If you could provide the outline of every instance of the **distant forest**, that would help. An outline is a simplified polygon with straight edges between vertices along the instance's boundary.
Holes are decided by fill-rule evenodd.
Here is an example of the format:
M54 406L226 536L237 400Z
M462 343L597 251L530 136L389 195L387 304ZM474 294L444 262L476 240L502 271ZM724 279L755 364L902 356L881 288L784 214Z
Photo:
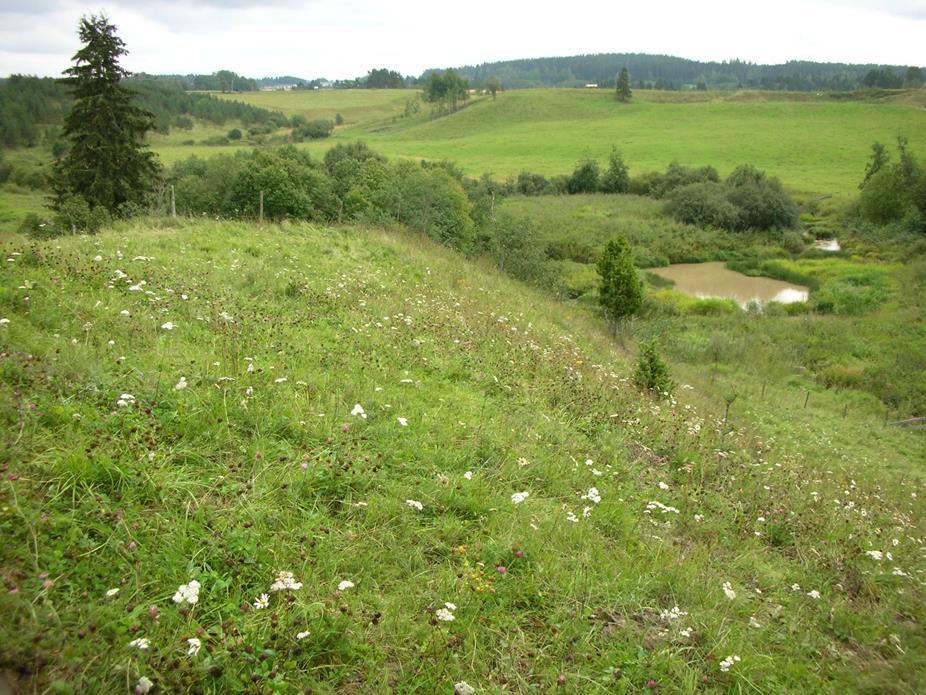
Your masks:
M924 71L919 67L789 61L780 65L763 65L737 60L726 62L702 62L669 56L613 53L564 57L510 60L456 68L457 73L475 86L483 86L490 77L498 77L504 89L539 87L572 87L595 83L602 87L614 87L616 74L625 66L629 71L632 85L637 88L676 89L750 89L801 91L845 91L868 87L890 88L921 87L924 83ZM433 69L422 74L423 81Z
M68 86L53 78L14 75L0 80L0 144L8 146L33 146L41 144L53 145L59 138L60 127L72 102ZM222 100L209 95L187 92L188 84L185 80L137 75L127 79L126 84L138 94L138 105L154 113L156 131L167 133L172 128L189 129L193 127L193 118L220 125L230 120L248 125L267 123L281 116L277 113L239 102Z

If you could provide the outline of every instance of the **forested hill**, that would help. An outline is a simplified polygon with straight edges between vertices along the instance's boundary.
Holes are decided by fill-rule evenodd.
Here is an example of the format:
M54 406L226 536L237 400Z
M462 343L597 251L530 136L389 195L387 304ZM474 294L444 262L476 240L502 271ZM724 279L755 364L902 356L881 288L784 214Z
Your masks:
M900 88L923 86L924 71L918 67L847 64L792 61L778 65L763 65L737 60L726 62L703 62L670 56L629 53L601 54L512 60L459 67L457 71L475 85L482 85L490 77L498 77L504 89L512 89L547 86L565 87L596 83L602 86L613 86L616 74L625 66L629 71L633 86L666 89L696 88L721 89L751 88L773 90L850 90L862 87Z
M17 75L0 80L0 144L8 146L30 146L53 143L58 137L58 131L71 104L72 98L68 87L56 79ZM276 118L283 118L281 114L240 102L222 100L207 94L185 92L185 83L173 79L136 75L125 80L129 87L138 94L138 104L154 114L156 131L166 132L173 127L184 129L191 128L193 118L219 125L231 120L245 124L265 123Z

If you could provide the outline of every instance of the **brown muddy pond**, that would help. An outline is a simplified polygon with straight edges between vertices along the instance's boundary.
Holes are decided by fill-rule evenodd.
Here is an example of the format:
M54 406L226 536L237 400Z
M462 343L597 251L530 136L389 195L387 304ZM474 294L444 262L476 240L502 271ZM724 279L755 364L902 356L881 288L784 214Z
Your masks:
M723 262L706 262L708 263L676 264L661 268L651 268L646 271L674 281L676 290L700 298L717 298L732 299L745 308L751 301L764 305L770 302L789 303L808 301L809 289L804 286L764 277L751 277L728 269Z

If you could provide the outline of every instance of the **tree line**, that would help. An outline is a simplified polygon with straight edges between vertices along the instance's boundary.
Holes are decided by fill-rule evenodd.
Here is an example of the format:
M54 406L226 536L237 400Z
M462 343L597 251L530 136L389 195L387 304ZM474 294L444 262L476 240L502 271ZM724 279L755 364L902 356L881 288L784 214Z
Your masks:
M74 97L64 82L54 78L40 78L32 76L15 75L0 80L0 145L33 147L42 144L53 145L59 136L60 127L73 106ZM219 99L211 95L186 92L183 83L172 79L140 75L126 77L123 81L125 87L136 93L138 105L150 112L153 117L154 130L165 133L174 127L185 129L192 128L193 118L219 125L231 120L247 125L265 124L285 118L279 113L240 102Z
M845 91L865 87L919 87L924 85L923 71L918 66L894 66L792 61L778 65L766 65L737 60L718 62L704 62L663 55L615 53L502 61L459 67L455 72L475 85L482 86L492 77L497 77L506 89L538 87L573 87L591 83L613 88L616 74L625 66L633 76L637 87L669 89L695 88L700 84L709 89L734 89L743 88L796 91ZM422 81L432 72L427 70L422 76Z

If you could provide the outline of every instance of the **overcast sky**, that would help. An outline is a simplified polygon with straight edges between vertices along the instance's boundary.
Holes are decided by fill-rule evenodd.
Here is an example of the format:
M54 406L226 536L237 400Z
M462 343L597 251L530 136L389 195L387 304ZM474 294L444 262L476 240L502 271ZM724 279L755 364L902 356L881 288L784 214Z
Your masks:
M288 74L303 77L349 78L365 74L370 67L386 67L417 76L428 67L447 67L505 59L607 52L661 53L702 60L741 59L772 64L794 59L840 62L926 65L926 0L699 0L647 0L627 4L610 0L545 3L541 0L469 0L453 3L437 0L185 0L108 0L101 4L72 0L0 0L0 75L17 73L59 76L80 44L76 32L80 16L105 10L131 52L122 62L129 70L153 73L209 73L225 68L253 77Z

